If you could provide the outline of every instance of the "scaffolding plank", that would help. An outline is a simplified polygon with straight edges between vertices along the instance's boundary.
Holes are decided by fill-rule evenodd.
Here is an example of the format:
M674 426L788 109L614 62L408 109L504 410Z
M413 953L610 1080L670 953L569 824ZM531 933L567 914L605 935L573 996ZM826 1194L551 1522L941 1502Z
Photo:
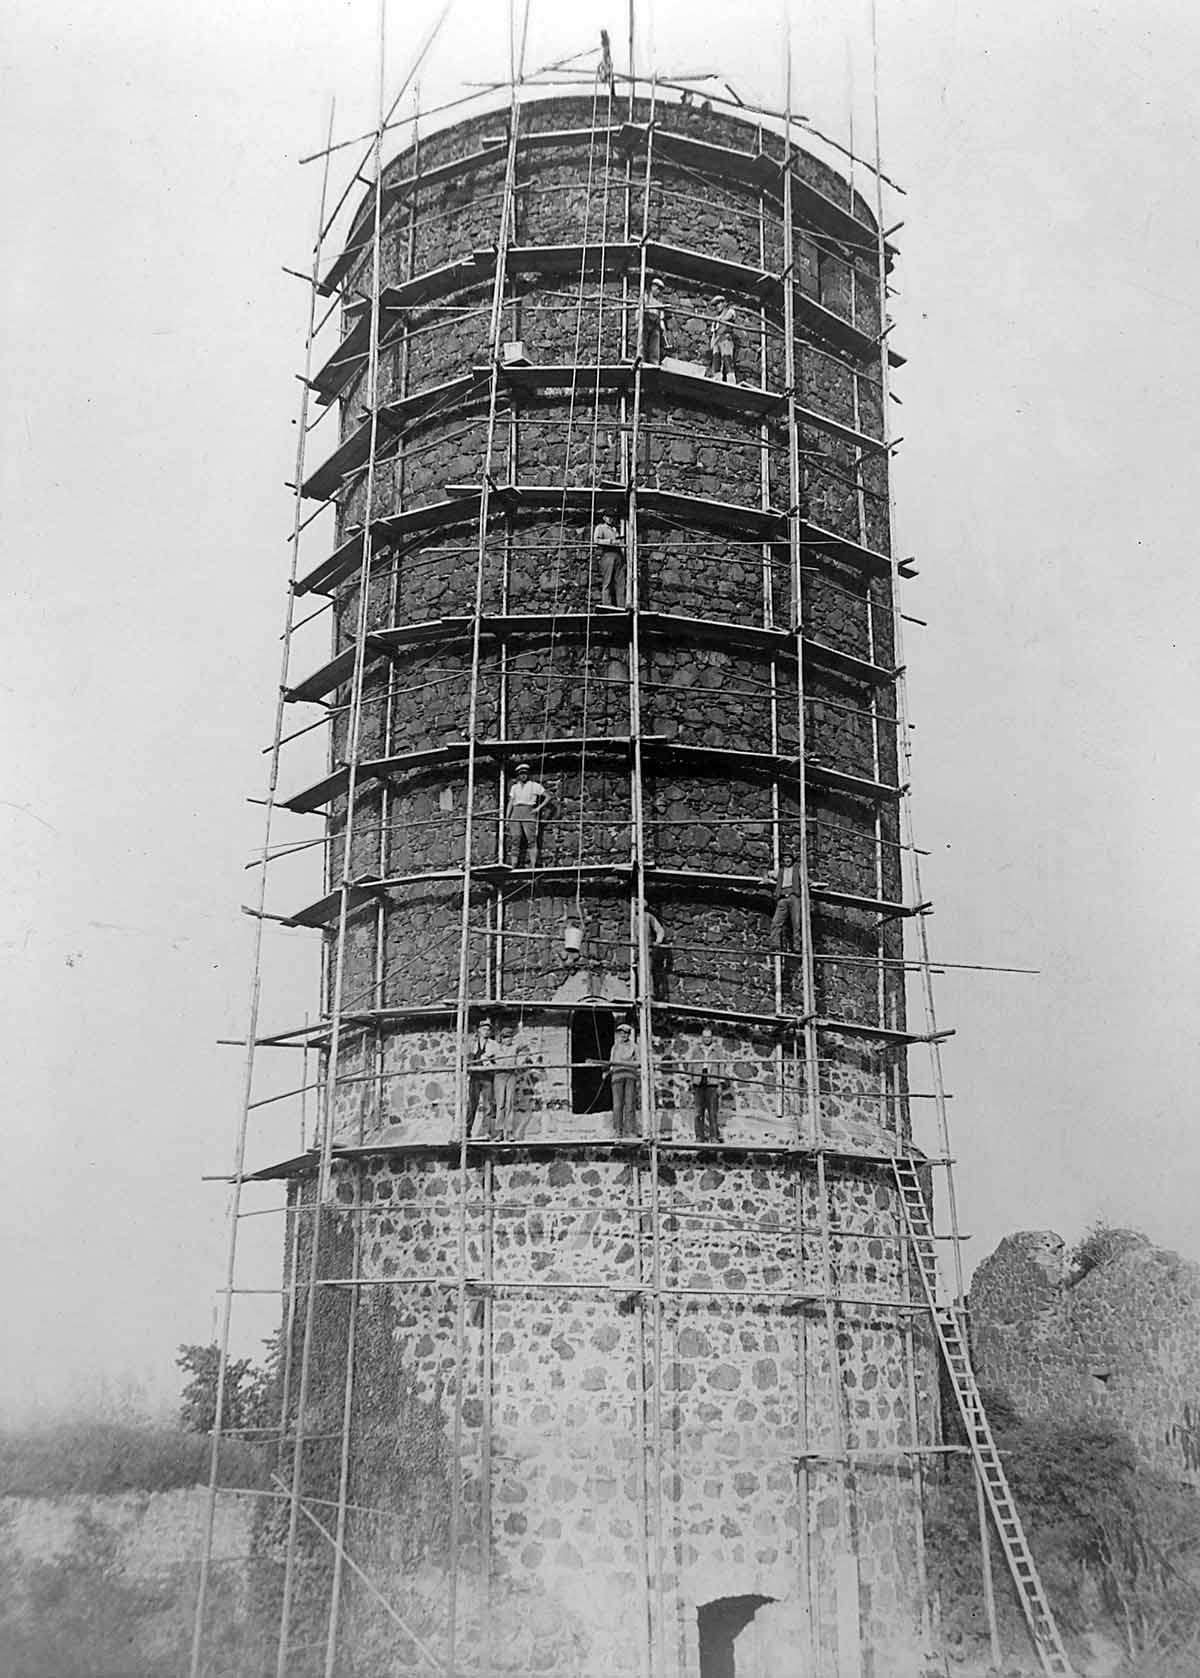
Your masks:
M437 298L487 283L494 273L496 253L478 250L466 256L384 288L380 293L381 343L387 343L401 313ZM364 301L353 324L326 363L313 378L320 402L325 406L338 394L353 375L356 363L365 358L369 342L369 311Z
M734 1157L812 1157L820 1153L831 1159L860 1163L871 1160L891 1168L895 1155L881 1147L839 1145L794 1136L785 1141L726 1141L716 1144L700 1144L691 1139L660 1136L652 1144L660 1154L682 1155L717 1154ZM504 1144L470 1138L467 1156L478 1164L500 1150L542 1153L557 1156L586 1156L636 1153L649 1161L652 1142L649 1137L537 1137ZM445 1141L389 1141L382 1139L362 1143L334 1144L334 1158L349 1161L373 1157L438 1159L456 1163L462 1155L460 1139L448 1137ZM244 1175L244 1182L265 1182L313 1173L319 1168L320 1153L316 1148ZM516 1004L483 1002L477 1005L483 1012L506 1013ZM795 1298L818 1299L822 1295L796 1293ZM918 1448L898 1449L900 1455L917 1454ZM924 1451L950 1451L953 1447L927 1447ZM538 1284L532 1277L524 1285L535 1288ZM618 1009L623 1005L611 1001L605 1005ZM633 1287L629 1293L644 1291ZM452 1274L446 1280L453 1286Z
M841 560L868 575L878 577L889 577L893 570L893 562L888 556L871 549L853 539L824 528L807 519L801 519L801 549L807 549Z
M343 478L367 463L370 444L371 428L369 419L356 426L322 463L301 485L301 496L310 499L329 500L341 486Z
M283 807L297 813L310 813L316 811L336 797L346 792L349 778L348 770L343 767L326 774L319 780L282 802Z
M797 404L793 407L796 420L799 426L811 426L855 447L863 453L887 454L889 448L885 439L873 437L830 416Z
M463 374L437 385L422 388L380 406L380 420L393 430L402 431L417 419L451 408L467 400L476 386L489 379L488 369L481 369L469 374Z
M498 363L498 374L503 383L516 390L563 391L625 390L632 386L635 370L633 361L603 365L579 363L565 364ZM473 370L477 378L489 377L488 367L478 366Z
M733 384L657 364L644 364L641 371L644 391L728 411L737 411L759 416L782 410L785 395L751 384ZM633 361L608 364L502 364L499 369L501 380L512 389L538 392L619 391L630 389L636 372ZM836 436L857 439L861 436L833 420L827 426ZM823 424L822 415L803 414L808 423ZM487 369L479 366L474 370L480 379L487 377ZM864 447L871 441L863 436Z
M404 397L381 405L379 411L381 432L379 454L385 446L394 443L396 436L416 420L466 401L480 378L488 378L485 369L482 374L464 374L441 384L420 389ZM301 492L306 498L327 499L339 488L343 478L366 463L370 447L371 421L369 413L333 452L303 483Z
M762 268L689 250L669 243L650 240L645 245L648 271L683 278L692 278L708 283L716 290L749 292L757 292L772 285L778 290L779 280Z
M696 404L760 416L780 412L785 401L784 393L769 390L757 385L742 383L731 384L708 376L689 373L659 364L649 364L642 367L643 390L677 398Z
M893 918L910 917L918 912L915 908L900 902L871 897L845 891L825 885L810 884L810 895L818 902Z
M655 126L654 131L654 154L702 171L756 186L763 186L779 180L782 172L782 162L771 159L761 152L750 152L696 139L681 132ZM622 147L631 150L645 150L649 132L647 125L625 122L619 131L618 140Z
M786 533L786 515L780 511L747 504L730 503L712 498L646 487L638 490L638 504L641 512L660 516L686 525L695 524L737 531L751 541L763 538L782 540Z
M496 147L488 147L414 174L388 178L386 171L381 196L382 218L415 187L437 184L474 169L502 160L504 154ZM344 247L317 287L324 296L338 289L368 242L369 227L374 216L374 188L368 188L367 196L354 217Z
M383 308L408 309L469 287L486 283L494 276L496 255L492 250L478 249L442 265L386 287L380 295Z
M296 927L322 927L330 925L340 920L342 892L339 887L287 918L285 924ZM376 902L380 893L381 882L351 884L348 890L348 912L352 913L366 904Z
M764 152L751 152L703 141L677 131L654 127L654 154L706 172L759 187L782 187L783 161ZM801 220L841 242L873 252L877 247L877 232L872 224L862 221L793 170L793 205ZM648 131L644 124L623 123L618 141L628 149L645 150ZM896 250L889 244L884 245L890 259Z
M880 666L822 642L804 636L803 643L805 660L811 659L826 669L872 686L890 685L896 679L897 671Z
M905 787L851 774L809 759L806 773L814 782L831 790L876 801L898 800L904 793Z
M315 702L348 680L354 669L355 649L352 645L312 673L301 682L285 690L284 697L287 702Z
M592 513L596 510L621 511L629 501L627 486L612 484L580 485L576 486L546 483L505 483L493 484L491 497L499 503L501 512L522 508L533 510L560 510L566 508ZM455 500L481 494L478 485L454 483L444 485L445 494Z
M375 520L372 526L372 539L377 544L393 544L444 526L470 522L477 515L480 492L478 485L459 486L455 498L427 504ZM316 592L328 593L355 570L362 558L362 535L360 531L348 539L294 586L297 594Z
M728 770L742 768L770 774L799 774L801 760L793 755L759 751L751 751L648 739L642 743L650 755L681 757L697 763L721 765ZM904 789L864 777L855 776L809 759L805 765L805 777L832 789L876 800L898 798Z
M796 317L810 331L821 337L843 352L863 361L875 361L880 349L879 340L844 317L803 292L797 283L794 290L794 305ZM899 367L905 365L905 358L889 349L890 366Z
M677 885L690 889L701 887L759 896L773 894L775 890L774 877L764 874L738 875L712 871L671 868L648 863L645 868L646 876L663 885ZM913 910L901 904L848 892L820 883L810 882L810 894L816 901L873 913L886 913L899 916L913 914Z
M382 196L382 209L384 215L413 189L443 183L463 174L504 160L507 137L499 134L495 140L464 156L415 173L390 178L385 174ZM353 264L359 243L365 243L368 224L373 214L373 197L372 193L355 216L345 246L317 288L325 295L337 288ZM605 137L619 139L621 128L615 126L518 134L517 153L556 145L590 144Z
M651 635L670 640L714 640L723 644L732 644L764 650L776 656L794 655L795 636L782 628L771 628L719 619L697 618L680 613L645 611L639 613L639 627Z
M871 1023L821 1016L813 1022L818 1031L836 1033L842 1035L872 1037L901 1047L927 1040L923 1036Z
M594 273L602 271L615 274L626 273L639 263L639 247L632 242L600 240L585 244L545 245L515 245L508 250L508 272L535 272L543 274Z

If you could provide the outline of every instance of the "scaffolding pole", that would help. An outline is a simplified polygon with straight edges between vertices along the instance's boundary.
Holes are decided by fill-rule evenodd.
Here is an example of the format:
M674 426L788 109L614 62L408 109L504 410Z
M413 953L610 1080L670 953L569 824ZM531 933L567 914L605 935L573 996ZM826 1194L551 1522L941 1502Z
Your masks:
M201 1540L201 1558L189 1662L190 1678L199 1678L209 1591L222 1433L224 1421L241 1201L250 1113L252 1104L261 993L261 974L271 834L277 801L281 748L295 611L295 581L297 576L302 524L301 484L303 480L314 338L316 331L317 292L330 164L327 156L322 172L305 342L304 367L298 421L292 532L289 541L290 555L273 744L270 753L257 902L258 913L254 921L251 988L247 1028L242 1101L236 1129L234 1174L228 1217L229 1230L225 1289L220 1326L216 1400ZM332 137L336 102L331 99L327 134Z

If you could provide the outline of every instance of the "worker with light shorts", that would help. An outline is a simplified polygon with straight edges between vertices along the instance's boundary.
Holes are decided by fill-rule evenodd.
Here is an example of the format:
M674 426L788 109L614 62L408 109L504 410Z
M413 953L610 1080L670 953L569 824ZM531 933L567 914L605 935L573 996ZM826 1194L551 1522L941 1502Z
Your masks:
M536 869L539 859L539 832L541 816L551 802L550 794L543 784L530 778L530 766L526 761L516 764L515 779L510 788L505 817L509 851L508 861L512 867L520 867L522 843L526 847L528 866Z
M639 1049L631 1024L623 1022L617 1025L609 1062L614 1132L619 1137L636 1135L638 1131L639 1097Z
M713 314L710 318L709 335L708 376L723 382L737 384L736 369L737 341L734 329L736 310L723 296L717 296L712 303Z

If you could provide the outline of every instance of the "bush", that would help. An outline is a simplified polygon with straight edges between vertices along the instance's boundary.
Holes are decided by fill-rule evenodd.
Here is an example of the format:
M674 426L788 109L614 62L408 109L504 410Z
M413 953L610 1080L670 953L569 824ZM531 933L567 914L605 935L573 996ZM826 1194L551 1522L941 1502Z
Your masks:
M992 1413L993 1430L1039 1572L1064 1631L1078 1631L1106 1621L1147 1674L1193 1673L1197 1668L1186 1664L1200 1604L1195 1578L1200 1562L1200 1498L1140 1464L1132 1442L1113 1425L1093 1420L1021 1420L997 1406ZM932 1499L927 1534L932 1579L941 1594L948 1621L976 1637L984 1625L973 1474L969 1458L952 1458ZM1004 1641L1012 1648L1025 1644L1019 1607L996 1543L992 1544L998 1601L1005 1618Z
M49 1497L76 1494L104 1495L125 1492L159 1492L205 1484L209 1477L210 1444L199 1435L156 1424L92 1420L66 1421L0 1432L0 1496ZM239 1441L222 1441L221 1483L258 1486L266 1483L266 1472L260 1451Z
M266 1432L278 1419L282 1347L281 1334L277 1331L264 1342L265 1356L260 1365L248 1358L228 1359L225 1371L222 1432ZM180 1420L187 1432L210 1434L216 1423L220 1364L220 1347L214 1342L206 1345L186 1344L179 1346L175 1364L191 1377L182 1390Z
M1070 1279L1071 1285L1076 1285L1095 1269L1104 1264L1128 1247L1149 1245L1148 1238L1138 1231L1109 1224L1105 1218L1099 1217L1089 1226L1078 1244L1069 1254L1072 1271Z

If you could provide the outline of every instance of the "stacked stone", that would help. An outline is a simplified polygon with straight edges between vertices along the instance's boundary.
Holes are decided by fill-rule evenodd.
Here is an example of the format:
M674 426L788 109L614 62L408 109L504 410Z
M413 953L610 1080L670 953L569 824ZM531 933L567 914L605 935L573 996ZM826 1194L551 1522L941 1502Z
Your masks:
M371 508L360 473L339 493L339 543L364 522L430 507L485 479L552 492L521 501L495 494L483 555L474 806L468 823L465 777L478 554L477 501L376 553L360 759L400 763L359 777L350 872L386 884L350 921L344 988L369 1025L345 1030L336 1115L338 1138L368 1151L335 1161L332 1202L318 1209L311 1175L295 1181L299 1276L319 1217L325 1279L363 1277L349 1386L347 1296L329 1289L314 1354L309 1435L338 1439L351 1392L348 1547L415 1633L434 1648L447 1633L452 1575L458 1671L695 1677L702 1670L760 1670L874 1678L915 1672L922 1585L919 1447L934 1434L926 1339L913 1333L899 1216L885 1161L908 1136L903 1061L878 1028L904 1029L900 923L869 905L902 899L896 807L896 752L886 455L805 415L882 440L874 224L866 205L814 157L795 158L795 178L851 212L862 239L839 242L801 212L790 258L807 306L794 344L803 517L834 540L802 549L800 601L788 546L789 454L781 287L756 281L785 269L780 139L737 119L658 105L655 131L778 161L757 176L655 161L646 234L662 248L675 357L701 363L717 289L738 308L740 383L780 400L727 399L644 373L635 458L630 396L635 348L647 107L593 137L591 100L549 100L522 107L513 246L500 335L563 379L501 380L496 448L485 458L488 321L506 149L494 115L432 135L388 169L384 287L459 265L456 283L385 317L381 405L453 385L453 399L385 427ZM613 1149L608 1111L575 1112L570 1007L630 1014L638 1000L629 865L634 804L627 740L640 725L646 895L676 946L669 1003L655 1005L652 1053L659 1138L679 1145L668 1166ZM473 834L467 973L473 1015L519 1024L524 1052L516 1098L526 1146L458 1161L454 1034L446 1002L458 992L465 834ZM819 1016L819 1136L812 1135L798 960L769 955L770 869L800 843L806 814ZM632 718L629 617L598 613L587 492L607 495L636 476L640 716ZM517 741L555 795L538 876L508 873L501 811L514 750ZM341 1637L358 1671L408 1671L415 1653L367 1590L347 1578ZM704 1017L712 1016L728 1070L717 1154L696 1155L688 1061ZM335 654L354 645L361 605L353 578L334 588ZM338 266L353 332L370 282L369 250ZM362 373L339 385L344 443L363 425ZM342 794L329 807L331 885L342 878L347 811ZM560 930L576 906L587 918L583 969L566 966ZM336 1498L335 1452L314 1449L308 1495ZM812 769L805 800L780 760L803 746ZM715 1631L714 1602L750 1603L740 1628ZM332 722L334 764L346 755L346 688ZM588 243L584 275L544 250ZM741 511L688 517L672 493ZM715 283L691 257L742 265Z

